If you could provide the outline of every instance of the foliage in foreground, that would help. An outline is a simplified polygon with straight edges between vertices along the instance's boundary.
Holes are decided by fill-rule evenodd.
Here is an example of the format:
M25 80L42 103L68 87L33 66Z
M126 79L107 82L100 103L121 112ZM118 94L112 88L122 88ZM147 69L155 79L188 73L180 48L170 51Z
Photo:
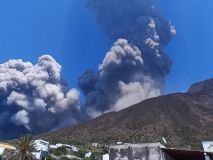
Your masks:
M13 144L16 149L16 150L10 153L6 158L6 160L35 160L35 158L32 153L35 149L34 148L33 137L30 135L22 135L20 139L14 141Z

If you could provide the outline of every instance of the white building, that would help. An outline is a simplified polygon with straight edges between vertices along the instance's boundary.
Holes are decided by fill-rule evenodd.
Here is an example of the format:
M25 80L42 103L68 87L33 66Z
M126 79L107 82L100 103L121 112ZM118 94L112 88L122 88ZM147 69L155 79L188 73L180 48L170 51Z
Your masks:
M92 146L95 147L99 147L99 144L97 143L92 143Z
M42 140L35 140L34 143L34 147L36 151L32 153L35 157L36 159L41 160L46 160L46 159L48 155L49 146L49 142Z
M109 160L109 154L106 154L102 156L102 160Z
M48 153L49 146L49 142L42 140L35 140L34 142L34 146L37 151L43 150L41 151L47 151Z
M64 144L59 143L54 145L49 145L49 148L54 149L60 148L61 147L65 147L72 150L72 151L77 152L80 150L76 147L72 145Z
M90 158L92 154L92 152L89 152L85 154L85 158Z
M1 147L0 148L0 156L2 156L4 154L5 148Z
M32 153L37 160L46 160L46 159L48 156L48 152L42 151L38 151L36 152L32 152Z
M124 142L118 142L115 144L120 145L124 144L122 143Z
M213 143L211 142L203 142L204 151L200 150L196 150L172 148L166 148L160 143L154 143L134 144L128 144L124 143L123 145L119 145L111 146L110 148L109 155L109 159L112 160L137 160L141 159L146 160L212 160L213 158Z
M204 151L207 152L213 152L213 141L203 141L202 143Z
M204 151L204 152L208 152L213 153L213 141L203 141L202 143ZM205 155L205 160L210 160L210 156L206 154Z

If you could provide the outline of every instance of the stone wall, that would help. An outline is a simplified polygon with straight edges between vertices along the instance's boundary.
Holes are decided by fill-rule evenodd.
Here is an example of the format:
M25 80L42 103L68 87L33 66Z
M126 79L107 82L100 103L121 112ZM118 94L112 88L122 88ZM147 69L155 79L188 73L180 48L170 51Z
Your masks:
M161 147L164 147L159 143L150 143L148 144L128 144L113 146L110 147L110 152L109 156L110 160L164 160L164 158L162 155Z

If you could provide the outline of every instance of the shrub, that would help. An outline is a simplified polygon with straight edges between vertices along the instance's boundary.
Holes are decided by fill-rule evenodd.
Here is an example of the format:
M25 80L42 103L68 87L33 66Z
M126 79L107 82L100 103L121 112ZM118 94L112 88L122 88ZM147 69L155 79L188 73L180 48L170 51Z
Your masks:
M60 160L72 160L70 158L66 157L61 157Z
M82 149L80 149L77 153L76 151L76 155L81 158L85 158L85 154L87 153L86 150Z
M68 152L66 148L67 147L61 147L57 148L54 152L53 150L53 154L56 156L59 156L66 155Z

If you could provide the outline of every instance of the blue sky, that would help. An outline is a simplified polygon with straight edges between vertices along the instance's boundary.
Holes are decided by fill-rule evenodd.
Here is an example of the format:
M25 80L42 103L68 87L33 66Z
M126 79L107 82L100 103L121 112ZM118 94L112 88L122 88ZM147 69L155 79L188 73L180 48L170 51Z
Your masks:
M21 0L17 1L11 0L0 0L0 64L9 59L20 58L36 63L39 56L43 54L51 54L63 67L63 78L72 86L77 87L77 78L88 68L96 68L105 55L111 44L107 37L101 30L95 20L95 18L85 5L85 0ZM171 74L168 76L166 86L166 93L181 91L185 91L191 83L208 78L213 77L213 44L212 46L213 38L213 20L212 0L206 0L205 3L201 0L173 0L168 2L168 0L160 0L164 14L175 26L177 30L177 35L167 47L166 49L173 62L173 68Z
M63 77L69 82L70 86L77 86L77 78L88 68L96 68L103 58L110 45L109 41L96 23L95 18L86 7L84 0L52 0L54 1L46 0L21 0L17 1L11 0L0 0L0 64L9 59L19 58L36 63L39 56L46 54L50 54L63 66Z
M172 1L164 0L160 0L164 14L170 19L175 26L177 31L177 35L166 48L169 55L173 62L173 66L171 74L168 76L166 86L166 92L184 91L194 82L210 78L213 78L213 29L213 9L212 11L213 1L211 0L170 0Z

